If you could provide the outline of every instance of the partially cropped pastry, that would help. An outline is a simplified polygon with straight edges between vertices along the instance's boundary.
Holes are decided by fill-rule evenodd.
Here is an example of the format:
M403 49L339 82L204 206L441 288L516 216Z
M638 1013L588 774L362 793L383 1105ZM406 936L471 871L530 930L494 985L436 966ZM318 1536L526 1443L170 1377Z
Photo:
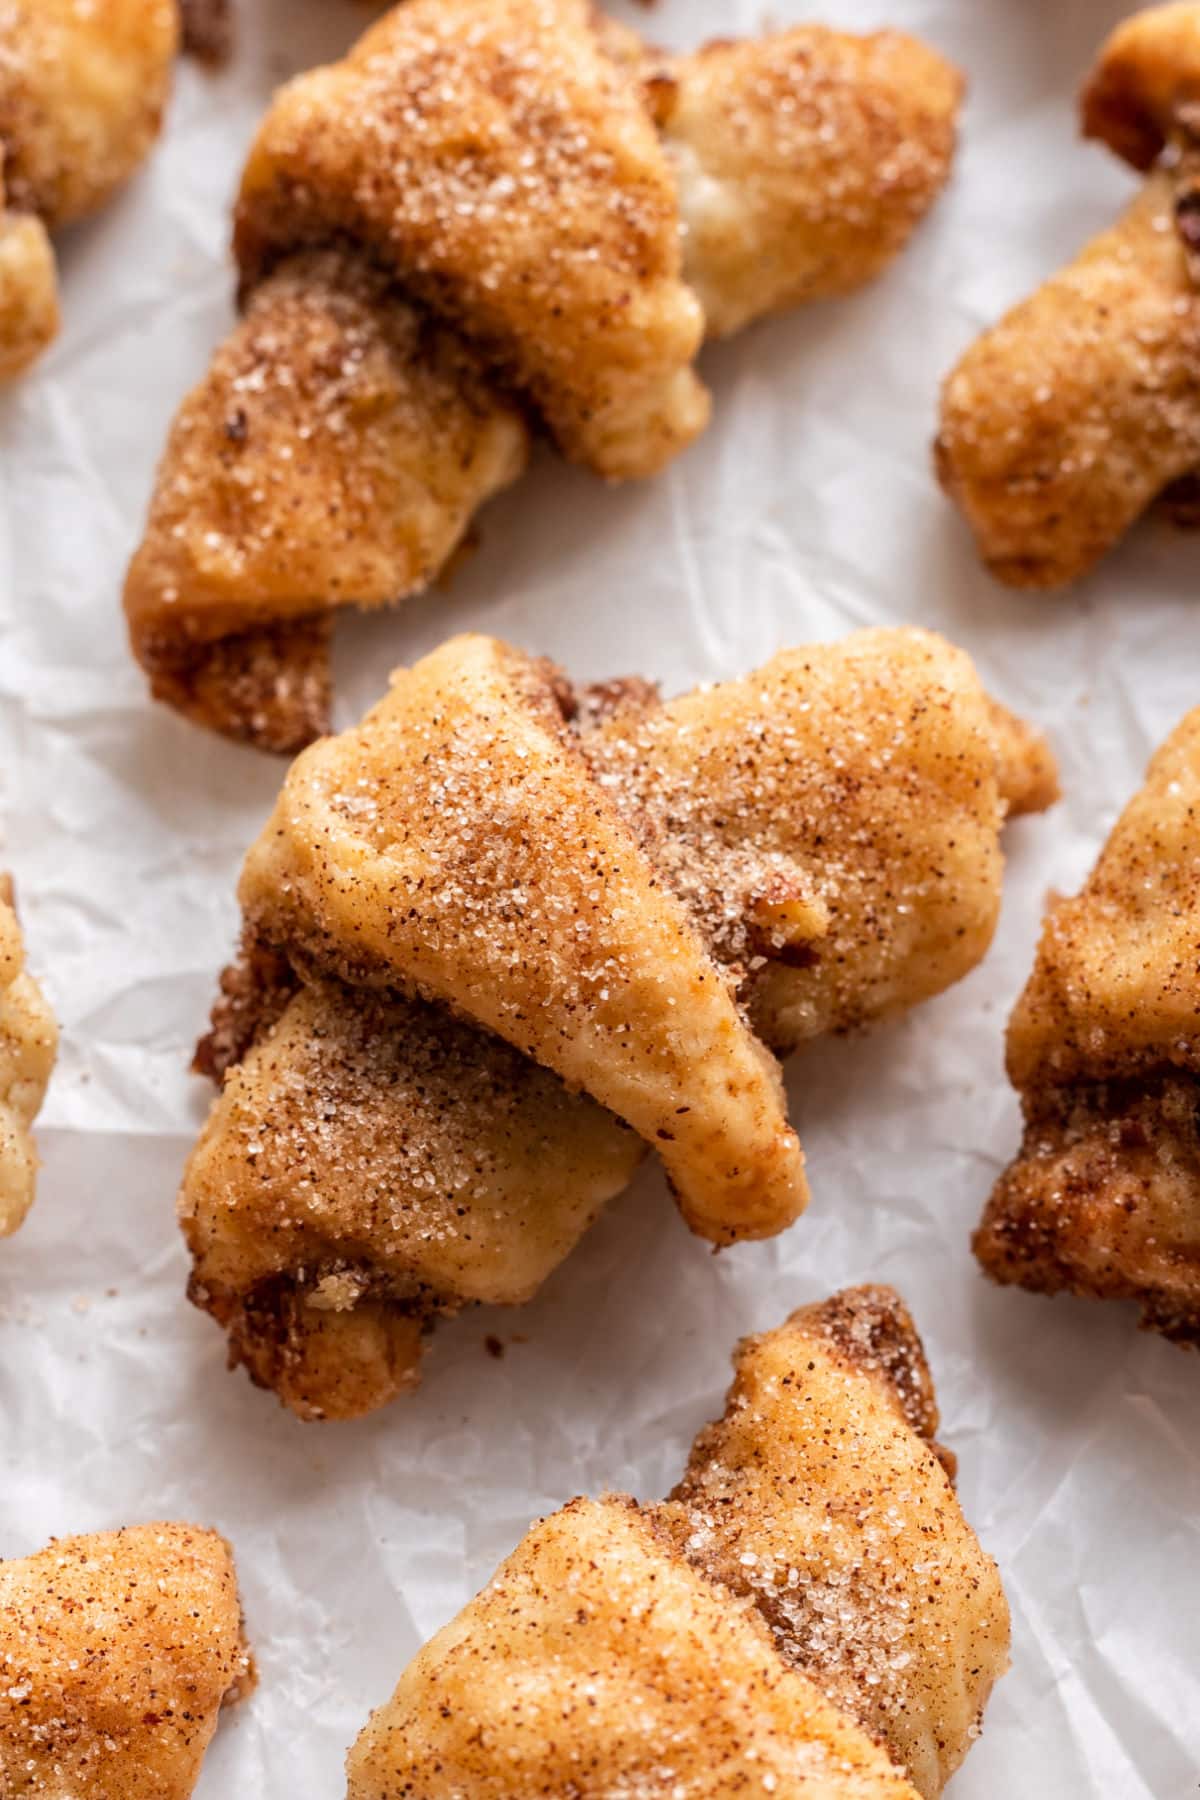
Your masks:
M1081 894L1051 904L1033 973L1009 1024L1007 1066L1024 1104L1025 1132L1020 1153L996 1186L975 1239L976 1255L993 1278L1037 1291L1139 1301L1144 1324L1185 1345L1200 1339L1200 709L1189 714L1152 760L1145 785L1122 814Z
M684 1478L668 1501L642 1507L628 1498L580 1499L535 1525L482 1593L419 1653L350 1753L348 1799L523 1800L568 1794L579 1800L651 1794L690 1800L769 1794L780 1800L928 1800L938 1795L974 1741L990 1690L1008 1664L1009 1615L998 1573L962 1515L949 1474L954 1464L934 1441L938 1418L931 1377L912 1320L892 1289L863 1287L796 1312L781 1328L741 1344L724 1417L698 1436Z
M253 1685L253 1667L244 1640L232 1552L217 1534L182 1524L155 1524L57 1541L30 1557L0 1563L0 1793L7 1798L44 1796L51 1800L185 1800L192 1794L223 1704L234 1702Z
M378 607L426 587L462 541L480 505L524 470L532 426L546 430L565 454L611 479L651 475L705 428L710 399L693 366L704 337L871 279L898 253L949 174L961 84L956 72L916 40L891 32L858 38L813 25L680 58L657 54L583 0L407 0L372 28L344 61L297 79L279 92L248 158L237 209L235 243L245 315L176 417L124 596L133 646L158 696L206 725L266 747L293 752L328 727L331 614L340 606Z
M666 701L641 680L574 688L559 671L484 637L459 637L405 671L359 727L312 747L297 760L241 878L246 934L199 1061L225 1082L185 1174L180 1209L194 1261L191 1295L229 1330L232 1356L303 1416L346 1416L379 1405L415 1380L422 1336L435 1316L475 1302L527 1301L653 1147L691 1228L717 1245L782 1231L806 1203L802 1155L786 1116L778 1058L814 1036L870 1023L939 992L970 970L989 947L999 905L1004 817L1049 804L1055 775L1046 746L987 698L967 657L929 633L881 630L778 655L753 675Z
M1154 501L1200 473L1200 122L1200 5L1191 0L1141 11L1119 28L1105 47L1083 93L1083 127L1147 175L1142 190L1116 225L1086 246L1079 257L974 344L944 385L937 459L943 485L965 514L985 563L1003 581L1030 588L1062 587L1087 573Z
M0 7L0 381L20 373L56 337L59 321L56 268L49 232L99 209L139 166L159 130L179 31L176 0L4 0Z
M0 1238L13 1234L22 1223L33 1200L38 1162L31 1129L44 1097L57 1051L57 1025L38 986L25 969L23 942L13 906L11 882L0 873Z

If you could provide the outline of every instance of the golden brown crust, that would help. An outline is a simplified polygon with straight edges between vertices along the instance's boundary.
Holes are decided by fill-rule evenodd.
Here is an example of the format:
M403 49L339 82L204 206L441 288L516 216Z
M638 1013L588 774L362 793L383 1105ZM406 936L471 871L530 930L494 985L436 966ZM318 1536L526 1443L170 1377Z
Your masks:
M694 56L670 59L653 76L657 114L678 185L681 213L686 222L683 270L703 303L708 336L726 336L760 317L818 299L844 294L874 279L901 251L949 177L963 86L959 72L918 40L893 31L859 37L820 26L803 26L757 41L713 43Z
M1175 0L1169 4L1143 9L1121 23L1104 44L1080 97L1082 128L1087 137L1099 139L1139 170L1150 170L1175 135L1180 114L1200 100L1200 9L1195 0Z
M190 1296L229 1331L231 1357L305 1418L351 1417L384 1404L415 1381L423 1333L437 1316L473 1303L519 1304L531 1297L609 1199L626 1185L644 1152L639 1139L584 1095L570 1094L554 1076L495 1039L420 1003L320 983L303 987L225 1078L224 1088L190 1161L181 1195L181 1222L194 1260Z
M53 256L46 232L101 207L142 161L159 130L179 33L175 0L0 0L0 379L19 373L55 335L58 323Z
M930 633L884 630L778 656L755 674L664 703L648 682L627 680L574 689L557 671L480 640L456 640L408 676L363 727L302 759L250 864L243 892L256 925L224 987L197 1064L226 1082L185 1177L181 1209L196 1268L193 1296L230 1329L233 1354L305 1416L338 1416L389 1400L414 1370L422 1325L475 1300L515 1304L531 1296L637 1165L646 1145L611 1112L561 1082L577 1026L589 1058L582 1086L612 1103L606 1057L639 1069L646 1031L682 1062L668 1083L669 1118L640 1124L646 1142L670 1149L696 1100L694 1065L719 1073L729 1051L706 1036L731 1003L777 1052L826 1030L847 1030L943 990L984 955L1000 905L999 829L1007 807L1033 805L1054 789L1047 747L985 696L967 658ZM668 958L654 960L655 984L678 1003L649 1028L618 959L600 965L610 1011L570 1010L574 967L548 958L542 917L573 890L583 842L638 875L624 925L640 935L648 881L669 898L688 955L718 998L707 1014L670 988ZM452 966L435 987L398 949L393 919L429 924L427 890L409 852L436 869ZM513 795L534 783L547 807L567 790L584 806L579 830L526 820ZM563 1031L537 1064L482 1028L478 990L487 990L489 1023L525 1046L523 1015ZM331 1277L355 1372L339 1382L332 1320L312 1316L311 1296ZM498 835L533 846L534 865L490 879ZM363 859L340 897L332 876L356 841ZM723 1213L723 1236L763 1228L761 1219ZM728 1128L743 1121L718 1082L716 1110ZM441 997L424 1006L393 991L398 981ZM607 874L593 888L606 907L616 891ZM591 939L597 962L607 925L597 917ZM503 959L499 972L481 962L480 942ZM388 1340L388 1308L405 1356ZM318 790L343 797L330 813Z
M194 722L274 754L292 755L329 729L332 694L332 614L295 617L211 640L178 639L160 630L140 637L139 658L150 677L151 693Z
M293 765L272 818L246 861L239 894L251 928L317 969L352 981L419 992L500 1036L618 1114L658 1149L690 1225L716 1242L773 1234L798 1216L807 1198L798 1143L786 1122L779 1071L747 1028L678 897L668 889L567 731L545 670L494 640L462 636L394 677L390 693L356 729L311 747Z
M179 1524L157 1524L57 1541L36 1555L0 1564L0 1786L5 1795L56 1800L188 1800L224 1703L235 1701L253 1686L253 1667L243 1637L235 1571L229 1547L215 1533Z
M1142 1325L1182 1344L1200 1345L1200 1079L1183 1072L1036 1090L1026 1098L1026 1120L1021 1150L994 1188L972 1248L991 1278L1044 1294L1069 1293L1088 1298L1133 1301L1142 1307Z
M996 577L1016 587L1055 588L1072 583L1096 564L1167 486L1200 464L1200 413L1194 403L1200 361L1200 293L1192 282L1175 220L1175 188L1171 175L1156 172L1117 225L1091 242L1076 260L972 345L944 386L937 454L940 480L968 519L982 557Z
M1057 792L1053 760L1044 740L987 699L967 656L930 632L857 632L839 643L784 651L746 678L695 691L641 716L618 713L585 739L590 763L640 823L650 849L720 961L737 972L740 996L760 1036L781 1054L826 1031L845 1031L876 1021L945 989L979 962L990 942L998 912L1001 866L998 829L1007 812L1047 806Z
M963 1519L940 1464L907 1421L906 1401L891 1386L898 1365L934 1404L920 1344L897 1296L880 1288L841 1295L743 1347L724 1419L699 1436L686 1479L672 1500L647 1508L623 1499L579 1500L535 1526L485 1590L419 1654L350 1752L350 1800L393 1800L419 1792L430 1800L526 1800L569 1792L580 1800L663 1791L703 1800L768 1792L794 1800L905 1800L935 1795L978 1731L978 1712L1007 1659L1008 1615L997 1574Z
M1200 1072L1200 1032L1195 989L1196 947L1200 939L1200 869L1196 853L1200 800L1200 708L1188 714L1151 759L1144 784L1121 814L1079 896L1052 901L1045 922L1034 971L1013 1013L1008 1032L1008 1069L1017 1088L1112 1078L1171 1066Z
M337 251L301 255L282 265L251 297L247 313L174 421L143 540L126 577L125 607L135 653L151 675L155 694L203 724L274 750L293 752L328 728L330 613L338 606L379 607L422 588L451 555L482 502L521 473L527 454L527 431L517 411L495 391L461 341L430 323L359 257Z
M12 903L12 886L6 875L0 874L0 1239L18 1230L33 1201L38 1161L31 1128L46 1091L57 1050L57 1025L37 985L25 969L23 943Z
M1051 903L1034 969L1009 1023L1007 1066L1024 1104L1025 1132L1020 1154L998 1182L975 1240L976 1255L992 1277L1040 1291L1140 1300L1146 1324L1182 1342L1195 1341L1200 1327L1200 1164L1196 1142L1200 1040L1196 1003L1196 965L1200 931L1200 872L1196 852L1200 799L1200 710L1190 713L1152 759L1145 784L1121 815L1080 895Z
M549 423L565 449L609 475L649 474L703 427L708 399L689 367L704 327L697 289L710 309L709 333L870 278L898 251L948 172L960 86L956 72L913 40L889 33L866 39L809 29L668 60L578 0L411 0L388 15L344 61L285 88L268 116L246 173L238 230L249 310L177 417L125 592L131 639L159 697L210 727L270 748L295 750L327 727L326 666L310 631L282 629L341 605L383 606L420 589L449 563L480 504L522 471L528 449L523 409Z
M277 259L303 246L348 240L360 246L484 352L507 383L529 396L564 452L611 476L650 474L704 427L708 398L689 368L704 333L700 305L682 282L677 207L670 171L635 86L603 55L585 0L408 0L370 29L343 62L301 78L279 92L248 158L237 209L235 247L243 279L252 286Z
M855 1289L799 1311L782 1328L741 1344L724 1418L699 1434L685 1478L657 1514L694 1567L754 1604L767 1622L783 1661L806 1671L830 1699L882 1742L922 1795L939 1795L970 1745L992 1684L1007 1664L1008 1613L995 1564L981 1550L959 1508L945 1465L952 1462L933 1441L938 1419L931 1375L911 1317L892 1289Z
M1032 588L1059 588L1085 575L1164 491L1200 467L1200 411L1196 403L1200 350L1200 188L1197 184L1196 101L1200 94L1200 6L1191 1L1140 12L1114 33L1083 96L1084 128L1150 173L1142 192L1120 220L970 348L944 384L936 459L942 486L965 514L985 563L1002 582Z

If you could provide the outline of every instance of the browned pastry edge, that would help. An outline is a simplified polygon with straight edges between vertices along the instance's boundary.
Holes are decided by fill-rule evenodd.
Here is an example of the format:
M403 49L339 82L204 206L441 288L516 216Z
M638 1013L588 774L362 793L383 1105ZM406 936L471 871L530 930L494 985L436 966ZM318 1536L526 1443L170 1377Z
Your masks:
M1141 1326L1183 1346L1200 1346L1200 1076L1169 1069L1123 1080L1074 1083L1024 1096L1025 1126L1020 1152L996 1184L971 1244L977 1258L992 1280L1047 1295L1069 1293L1082 1298L1135 1301L1141 1306ZM1160 1241L1165 1193L1172 1211L1194 1219L1190 1248Z
M302 1421L324 1420L330 1370L336 1366L340 1418L351 1419L377 1407L382 1385L395 1397L419 1383L420 1340L431 1331L437 1317L459 1310L430 1292L416 1293L407 1302L397 1294L394 1283L379 1279L377 1300L357 1270L348 1271L358 1292L350 1335L341 1328L340 1314L319 1314L311 1304L312 1286L303 1284L304 1270L260 1281L247 1292L238 1293L188 1276L187 1300L206 1313L226 1332L228 1341L226 1365L231 1372L242 1366L256 1387L271 1392ZM374 1324L386 1329L371 1335L366 1354L355 1354ZM379 1344L386 1345L381 1371Z
M839 1291L815 1306L799 1309L797 1316L827 1340L840 1361L872 1378L893 1396L908 1426L927 1444L953 1483L957 1468L956 1455L936 1441L940 1418L932 1374L922 1340L911 1313L898 1292L887 1284L866 1284ZM722 1431L722 1421L715 1421L697 1434L685 1473L668 1498L673 1500L688 1499L696 1473L711 1460ZM735 1367L758 1340L750 1337L735 1349ZM761 1589L753 1586L747 1589L761 1608Z
M1183 66L1192 60L1185 6L1160 4L1135 13L1118 25L1106 42L1080 93L1080 126L1084 138L1101 141L1136 170L1148 172L1170 143L1173 126L1200 103L1200 69ZM1177 35L1172 43L1172 25L1184 21L1184 41Z
M1084 138L1104 142L1119 156L1138 170L1147 171L1152 168L1162 152L1165 140L1161 123L1143 100L1124 65L1109 58L1096 67L1082 90L1080 102L1080 124Z
M227 1070L241 1061L252 1046L280 1017L300 984L286 956L245 932L234 961L223 970L219 979L219 993L211 1011L210 1028L198 1041L191 1066L194 1072L205 1076L219 1085Z
M136 653L150 676L152 694L198 724L277 754L293 755L329 730L331 706L330 654L334 618L326 611L205 642L141 637Z
M182 32L182 47L185 53L213 69L219 68L229 61L233 48L233 21L231 0L179 0Z

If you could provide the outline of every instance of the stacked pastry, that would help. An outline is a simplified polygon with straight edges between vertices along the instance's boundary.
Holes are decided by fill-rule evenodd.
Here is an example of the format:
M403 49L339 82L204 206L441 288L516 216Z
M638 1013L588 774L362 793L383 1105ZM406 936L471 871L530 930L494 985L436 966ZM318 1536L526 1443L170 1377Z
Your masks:
M390 694L355 728L299 757L242 875L245 954L230 974L201 1063L225 1082L185 1176L180 1210L195 1263L191 1294L229 1330L232 1355L303 1416L345 1416L380 1404L414 1381L424 1332L435 1317L476 1301L515 1304L531 1297L651 1147L660 1155L689 1226L718 1246L783 1230L808 1194L775 1059L819 1034L868 1024L939 992L968 971L988 949L999 907L1003 819L1053 798L1054 770L1044 744L986 696L966 656L928 633L883 630L779 655L754 675L664 703L644 681L575 688L556 670L486 638L458 638L394 679Z

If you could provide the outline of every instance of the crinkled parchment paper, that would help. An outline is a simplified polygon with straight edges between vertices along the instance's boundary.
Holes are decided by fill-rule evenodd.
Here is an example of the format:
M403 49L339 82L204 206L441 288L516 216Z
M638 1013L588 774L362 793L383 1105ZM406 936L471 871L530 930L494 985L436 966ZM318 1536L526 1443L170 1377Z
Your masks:
M995 691L1052 730L1067 794L1057 811L1014 828L1002 929L988 962L953 993L865 1040L822 1045L792 1064L789 1083L816 1194L810 1213L783 1239L714 1257L682 1228L657 1173L646 1172L526 1311L469 1315L438 1331L420 1394L356 1426L302 1426L224 1366L222 1335L184 1302L185 1256L173 1222L174 1187L209 1095L185 1067L235 931L234 876L282 776L279 765L200 733L150 703L126 651L117 596L170 412L229 320L228 204L244 147L275 81L347 44L363 19L340 0L241 0L238 57L219 77L183 67L165 141L127 195L64 246L66 331L52 355L0 405L0 748L7 857L17 874L31 953L63 1023L63 1055L39 1135L45 1159L38 1204L21 1236L0 1246L0 1555L26 1552L50 1536L167 1514L218 1524L235 1542L263 1684L222 1730L199 1788L206 1800L339 1795L344 1750L420 1642L468 1599L535 1516L581 1490L661 1494L723 1390L733 1340L840 1284L878 1277L902 1288L927 1339L968 1513L1001 1563L1015 1615L1014 1662L955 1792L964 1800L1007 1796L1181 1800L1200 1783L1200 1361L1135 1331L1127 1310L997 1292L976 1273L967 1236L1017 1132L1017 1106L1002 1077L1002 1024L1030 963L1043 894L1078 882L1159 737L1200 695L1200 543L1151 523L1070 598L1021 598L990 583L928 471L937 381L975 332L1111 218L1131 182L1107 152L1076 141L1073 92L1118 0L779 0L772 18L913 27L960 60L973 81L957 180L910 253L869 293L756 329L705 359L718 404L712 431L659 481L614 492L548 458L484 519L484 544L449 589L340 631L339 720L347 722L382 689L387 670L465 626L496 632L592 678L633 669L676 688L748 669L779 646L875 623L921 621L967 645ZM630 18L679 44L763 23L758 3L666 0ZM489 1332L509 1343L502 1362L485 1353Z

